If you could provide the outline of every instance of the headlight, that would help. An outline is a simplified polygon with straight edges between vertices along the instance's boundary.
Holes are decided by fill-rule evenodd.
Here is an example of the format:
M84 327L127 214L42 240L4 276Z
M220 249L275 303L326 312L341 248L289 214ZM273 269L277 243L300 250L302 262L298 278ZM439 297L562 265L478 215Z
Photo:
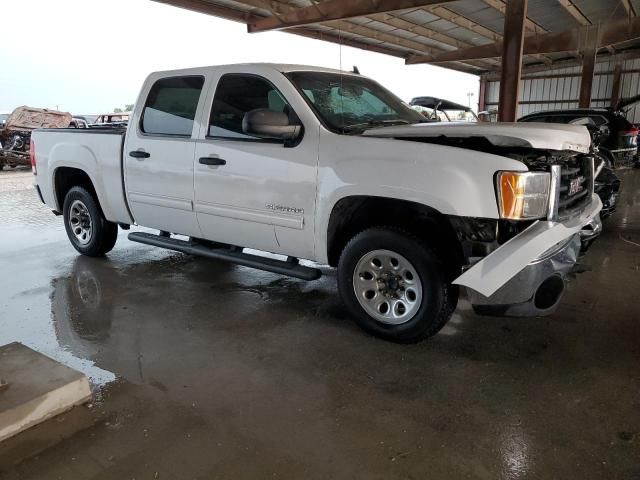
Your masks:
M546 216L549 201L550 179L549 173L539 172L518 172L502 171L497 173L496 182L500 218L514 220L520 220L541 218Z

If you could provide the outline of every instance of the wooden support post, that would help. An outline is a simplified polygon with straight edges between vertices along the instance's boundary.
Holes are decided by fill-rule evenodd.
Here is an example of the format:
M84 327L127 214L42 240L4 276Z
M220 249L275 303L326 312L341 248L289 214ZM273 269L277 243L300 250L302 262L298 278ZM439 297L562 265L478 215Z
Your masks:
M498 120L504 122L514 122L517 117L520 77L522 65L522 58L527 7L527 0L509 0L506 7L504 25L504 33L501 76L499 98Z
M582 58L582 68L580 89L579 98L579 108L589 108L591 103L592 89L598 44L598 28L594 26L587 29L584 33L584 47L580 51Z
M614 68L612 83L612 90L610 104L611 108L615 108L620 98L621 85L622 69L622 62L617 62Z
M579 108L589 108L591 103L592 88L596 55L596 49L589 49L584 51L583 52L583 60L581 81L579 99Z
M478 112L484 111L486 108L486 92L487 80L485 76L481 76L480 79L479 89L478 104Z

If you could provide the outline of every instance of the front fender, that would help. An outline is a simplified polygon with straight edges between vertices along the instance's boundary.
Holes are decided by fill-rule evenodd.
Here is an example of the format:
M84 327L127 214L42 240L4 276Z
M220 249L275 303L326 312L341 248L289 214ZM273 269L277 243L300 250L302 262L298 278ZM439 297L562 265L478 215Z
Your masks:
M494 185L495 172L501 170L527 171L527 167L521 162L501 156L459 148L412 141L341 135L323 132L320 141L320 157L318 177L318 205L316 230L319 234L316 246L316 253L320 258L327 255L327 231L331 213L337 202L346 197L358 195L389 198L410 201L427 206L447 215L487 218L499 218Z

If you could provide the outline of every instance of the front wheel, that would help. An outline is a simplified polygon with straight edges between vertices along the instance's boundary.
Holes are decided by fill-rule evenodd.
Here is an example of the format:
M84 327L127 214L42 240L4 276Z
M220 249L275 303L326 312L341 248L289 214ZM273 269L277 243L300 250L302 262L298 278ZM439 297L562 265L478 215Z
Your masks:
M338 267L338 288L343 301L361 327L373 335L401 343L414 343L435 334L446 324L452 313L454 289L446 283L443 267L431 249L409 233L388 228L371 228L360 233L351 239L342 252Z
M96 200L91 193L81 187L72 187L66 195L63 207L63 216L67 235L74 248L83 255L95 257L104 255L114 247L117 237L117 224L108 221L104 216Z

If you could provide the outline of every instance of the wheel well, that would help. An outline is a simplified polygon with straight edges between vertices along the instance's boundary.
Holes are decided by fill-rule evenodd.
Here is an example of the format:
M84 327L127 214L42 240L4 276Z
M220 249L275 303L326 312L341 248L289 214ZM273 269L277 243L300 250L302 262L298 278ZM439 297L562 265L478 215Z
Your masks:
M336 203L330 216L327 234L328 261L331 266L336 266L343 248L352 237L367 228L378 226L399 227L415 235L426 242L444 256L448 272L452 278L460 274L460 268L464 259L462 247L452 226L447 217L436 210L424 205L408 201L380 197L360 196L350 196L342 199Z
M65 197L69 190L75 186L79 186L84 188L92 194L97 200L96 192L89 176L83 171L79 169L70 167L61 167L55 170L54 185L54 189L58 206L62 211Z

